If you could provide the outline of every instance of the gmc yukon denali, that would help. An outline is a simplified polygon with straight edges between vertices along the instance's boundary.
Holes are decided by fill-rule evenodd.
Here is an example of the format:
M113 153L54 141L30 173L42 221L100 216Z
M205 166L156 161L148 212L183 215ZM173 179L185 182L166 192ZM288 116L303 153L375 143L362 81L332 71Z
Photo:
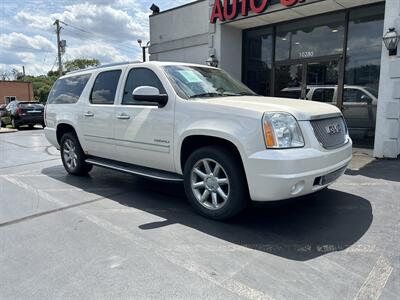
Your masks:
M259 96L222 70L200 65L160 62L116 64L69 73L57 80L50 92L45 112L45 134L50 143L60 150L63 164L68 173L74 175L86 175L94 165L154 179L174 182L182 181L189 201L196 211L207 217L219 220L229 218L240 212L251 201L272 201L292 198L320 191L330 185L344 173L352 157L352 144L345 121L339 109L331 104Z

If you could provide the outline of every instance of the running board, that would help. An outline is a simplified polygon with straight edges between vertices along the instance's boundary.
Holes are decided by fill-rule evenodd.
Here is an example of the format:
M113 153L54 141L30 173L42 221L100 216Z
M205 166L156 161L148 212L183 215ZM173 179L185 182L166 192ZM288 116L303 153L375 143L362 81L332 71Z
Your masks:
M129 164L115 161L96 157L97 158L89 158L84 161L89 164L114 170L130 174L137 175L148 178L156 180L175 182L182 182L183 178L181 175L165 171Z

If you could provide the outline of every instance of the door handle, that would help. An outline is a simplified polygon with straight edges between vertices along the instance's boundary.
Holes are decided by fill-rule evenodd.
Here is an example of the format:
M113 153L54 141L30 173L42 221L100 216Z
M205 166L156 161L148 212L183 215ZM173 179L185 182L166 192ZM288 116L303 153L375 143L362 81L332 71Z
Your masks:
M93 113L89 111L88 111L83 115L86 117L94 117L94 113Z
M121 114L117 116L118 119L125 120L130 119L130 116L125 114Z

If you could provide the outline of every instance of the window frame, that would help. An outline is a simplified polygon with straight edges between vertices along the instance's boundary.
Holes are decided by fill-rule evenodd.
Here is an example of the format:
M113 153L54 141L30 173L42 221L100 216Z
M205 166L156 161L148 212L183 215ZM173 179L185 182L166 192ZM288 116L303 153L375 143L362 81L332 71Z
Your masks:
M133 67L127 70L126 76L125 77L125 81L122 92L122 96L120 104L122 106L142 106L151 107L164 108L158 106L157 103L153 103L142 101L141 102L137 101L137 103L124 103L125 94L128 82L129 77L132 71L142 69L150 71L154 74L159 81L163 89L163 91L159 91L161 96L163 94L168 95L167 90L159 75L152 69L148 67L145 67L141 66L139 67Z
M98 72L95 77L93 81L88 99L90 105L100 105L109 106L116 105L117 103L118 93L118 89L120 85L121 79L123 74L123 70L119 68L120 69L115 69ZM114 99L113 103L93 103L92 101L92 97L96 82L100 75L105 73L109 73L110 72L119 72L119 76L115 92Z
M6 103L7 105L12 102L17 100L16 96L4 96L5 105ZM13 100L10 98L14 98Z

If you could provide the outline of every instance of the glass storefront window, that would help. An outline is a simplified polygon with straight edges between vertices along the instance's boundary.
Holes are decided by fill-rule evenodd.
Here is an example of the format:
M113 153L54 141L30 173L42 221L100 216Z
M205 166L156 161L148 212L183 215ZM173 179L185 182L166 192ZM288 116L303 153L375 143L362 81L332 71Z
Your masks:
M246 30L244 36L244 64L243 79L246 84L258 94L323 102L340 106L349 128L350 134L357 145L373 145L377 108L384 19L384 3L353 8L336 13L331 13L291 22ZM346 57L343 56L346 29L348 33ZM271 77L271 67L274 73Z
M343 113L349 126L352 137L358 141L362 140L366 142L372 143L375 129L378 96L382 42L384 15L384 5L374 5L350 11L349 19L347 57L345 76L345 84L343 96Z
M292 65L287 65L277 66L275 69L275 96L285 98L302 99L302 82L303 64L294 64Z
M344 26L345 14L343 13L331 15L314 17L304 20L283 25L277 27L275 60L278 61L293 59L303 59L331 55L343 53Z
M244 81L248 87L258 94L263 95L270 95L271 91L271 87L270 85L271 79L272 57L273 39L272 30L271 28L254 31L249 31L245 37L246 41L244 50L246 54L245 59L246 70L244 74Z

